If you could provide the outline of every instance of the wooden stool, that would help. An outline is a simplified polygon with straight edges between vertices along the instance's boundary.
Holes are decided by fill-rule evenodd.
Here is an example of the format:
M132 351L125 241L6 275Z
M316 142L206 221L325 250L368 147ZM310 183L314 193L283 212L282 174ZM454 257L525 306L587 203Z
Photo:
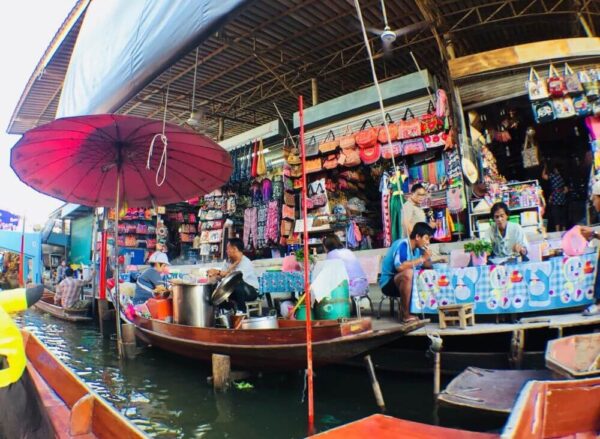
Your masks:
M247 315L250 316L252 312L256 312L258 316L262 316L262 301L260 300L256 300L254 301L249 301L245 303L246 305Z
M445 329L448 323L454 324L456 322L458 323L460 328L464 329L468 326L475 326L474 310L474 303L465 303L461 304L442 305L438 307L439 325L440 329Z

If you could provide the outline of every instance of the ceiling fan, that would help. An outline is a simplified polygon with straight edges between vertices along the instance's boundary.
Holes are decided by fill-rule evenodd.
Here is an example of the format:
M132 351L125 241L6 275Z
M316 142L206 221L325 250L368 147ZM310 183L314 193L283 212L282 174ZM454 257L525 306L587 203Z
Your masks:
M387 13L384 0L381 0L381 5L384 22L384 29L371 28L367 28L368 31L379 36L382 42L384 53L387 56L391 54L393 43L400 37L422 29L428 26L428 23L424 21L418 22L401 28L396 30L391 29L388 22Z

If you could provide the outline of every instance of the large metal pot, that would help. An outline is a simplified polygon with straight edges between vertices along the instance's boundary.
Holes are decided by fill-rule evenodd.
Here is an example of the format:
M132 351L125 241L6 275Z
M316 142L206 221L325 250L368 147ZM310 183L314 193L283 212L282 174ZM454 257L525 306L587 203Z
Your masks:
M180 282L172 283L173 311L173 317L174 323L184 325L199 327L210 327L214 326L214 310L210 300L214 288L214 284L201 284Z
M241 325L242 329L278 329L278 323L277 316L273 315L274 316L254 317L248 318L242 321Z

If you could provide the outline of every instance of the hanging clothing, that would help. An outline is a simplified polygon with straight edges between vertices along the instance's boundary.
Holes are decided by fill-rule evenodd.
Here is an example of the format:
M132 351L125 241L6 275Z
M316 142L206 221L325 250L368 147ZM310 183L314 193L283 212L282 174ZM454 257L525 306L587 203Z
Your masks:
M265 238L268 243L277 243L279 236L279 211L280 213L279 204L277 201L272 201L268 203L267 212L267 217L265 234Z
M401 202L401 195L396 191L394 191L389 198L390 221L391 225L391 243L399 239L405 235L402 229L402 224L403 210Z
M262 248L266 247L267 240L266 237L266 229L267 219L268 203L262 203L257 209L257 248Z
M257 228L257 209L258 208L254 207L244 209L244 218L243 237L244 247L249 248L250 240L252 240L253 247L257 248L258 231Z
M383 172L381 177L379 189L381 193L382 224L383 230L382 229L383 236L384 246L389 247L392 243L392 229L390 211L390 202L389 179L389 175L387 172Z

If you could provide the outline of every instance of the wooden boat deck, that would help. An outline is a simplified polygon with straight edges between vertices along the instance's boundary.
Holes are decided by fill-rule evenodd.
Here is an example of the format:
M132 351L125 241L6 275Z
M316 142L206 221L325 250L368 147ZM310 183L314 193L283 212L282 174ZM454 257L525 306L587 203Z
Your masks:
M523 386L530 380L549 380L553 377L549 370L494 370L469 367L451 381L443 392L439 394L438 401L448 405L492 412L509 414Z
M34 307L53 316L62 320L73 322L91 322L93 319L87 310L67 310L54 304L54 295L55 293L46 289L41 299L33 305Z
M517 330L522 330L546 328L551 329L559 329L579 326L596 325L600 324L600 315L590 316L584 316L579 312L574 313L555 315L548 315L532 317L523 317L518 323L477 323L473 326L469 326L464 329L456 327L449 327L444 329L440 329L438 323L427 323L424 327L406 334L408 336L425 336L429 333L436 333L441 336L458 336L487 334L508 333Z
M362 439L366 438L389 439L429 439L433 438L456 439L485 439L500 438L495 434L473 432L430 425L396 418L379 414L368 417L310 437L325 439Z

